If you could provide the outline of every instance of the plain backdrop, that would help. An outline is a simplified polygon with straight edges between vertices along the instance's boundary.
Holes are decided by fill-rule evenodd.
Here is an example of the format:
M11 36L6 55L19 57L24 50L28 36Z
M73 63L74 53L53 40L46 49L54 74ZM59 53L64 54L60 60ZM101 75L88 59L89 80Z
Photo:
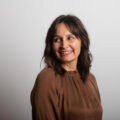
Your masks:
M102 103L103 109L103 120L120 120L120 57L120 12L120 0L1 0L0 3L0 120L32 120L31 114L30 93L34 84L37 75L41 70L44 66L43 62L40 69L40 61L42 57L45 45L45 37L48 29L53 20L58 16L62 14L73 14L80 18L88 31L91 42L90 49L93 55L93 59L91 71L95 76L97 81L101 96Z

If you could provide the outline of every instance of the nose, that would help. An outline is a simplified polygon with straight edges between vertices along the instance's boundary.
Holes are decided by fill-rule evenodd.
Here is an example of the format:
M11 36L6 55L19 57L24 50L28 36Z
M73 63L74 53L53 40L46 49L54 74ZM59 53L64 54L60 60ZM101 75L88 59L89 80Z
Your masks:
M67 48L68 44L68 43L64 38L61 43L61 48Z

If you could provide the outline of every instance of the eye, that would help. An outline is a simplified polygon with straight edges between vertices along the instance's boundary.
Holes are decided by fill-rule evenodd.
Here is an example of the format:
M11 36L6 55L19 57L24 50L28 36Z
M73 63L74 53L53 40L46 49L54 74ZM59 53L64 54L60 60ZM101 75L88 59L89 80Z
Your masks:
M66 38L69 40L73 40L74 38L74 37L70 35Z
M53 40L53 42L60 42L62 40L58 37L55 37Z

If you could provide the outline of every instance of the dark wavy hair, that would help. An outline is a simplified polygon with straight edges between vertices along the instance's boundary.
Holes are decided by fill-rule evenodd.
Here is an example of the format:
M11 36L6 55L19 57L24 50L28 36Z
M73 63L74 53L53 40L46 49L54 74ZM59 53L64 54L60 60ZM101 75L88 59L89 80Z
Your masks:
M64 75L65 71L61 66L61 65L60 61L56 58L52 47L53 45L53 39L56 33L57 26L61 23L63 23L69 28L70 32L76 36L76 37L81 39L81 43L82 43L80 55L78 57L77 68L81 77L81 78L84 82L87 78L90 70L92 58L92 56L89 50L90 42L87 31L86 30L84 26L79 18L73 15L61 15L55 19L49 28L47 34L45 44L46 45L45 47L44 54L42 59L44 59L44 63L45 61L47 67L49 67L53 68L56 72L56 73Z

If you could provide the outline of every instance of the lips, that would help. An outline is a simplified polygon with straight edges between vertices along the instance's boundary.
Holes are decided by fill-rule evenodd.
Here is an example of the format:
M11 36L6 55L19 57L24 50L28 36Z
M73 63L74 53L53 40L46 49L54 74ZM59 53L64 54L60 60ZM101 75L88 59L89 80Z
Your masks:
M63 55L68 55L72 53L74 51L71 50L69 51L60 51L60 54Z

